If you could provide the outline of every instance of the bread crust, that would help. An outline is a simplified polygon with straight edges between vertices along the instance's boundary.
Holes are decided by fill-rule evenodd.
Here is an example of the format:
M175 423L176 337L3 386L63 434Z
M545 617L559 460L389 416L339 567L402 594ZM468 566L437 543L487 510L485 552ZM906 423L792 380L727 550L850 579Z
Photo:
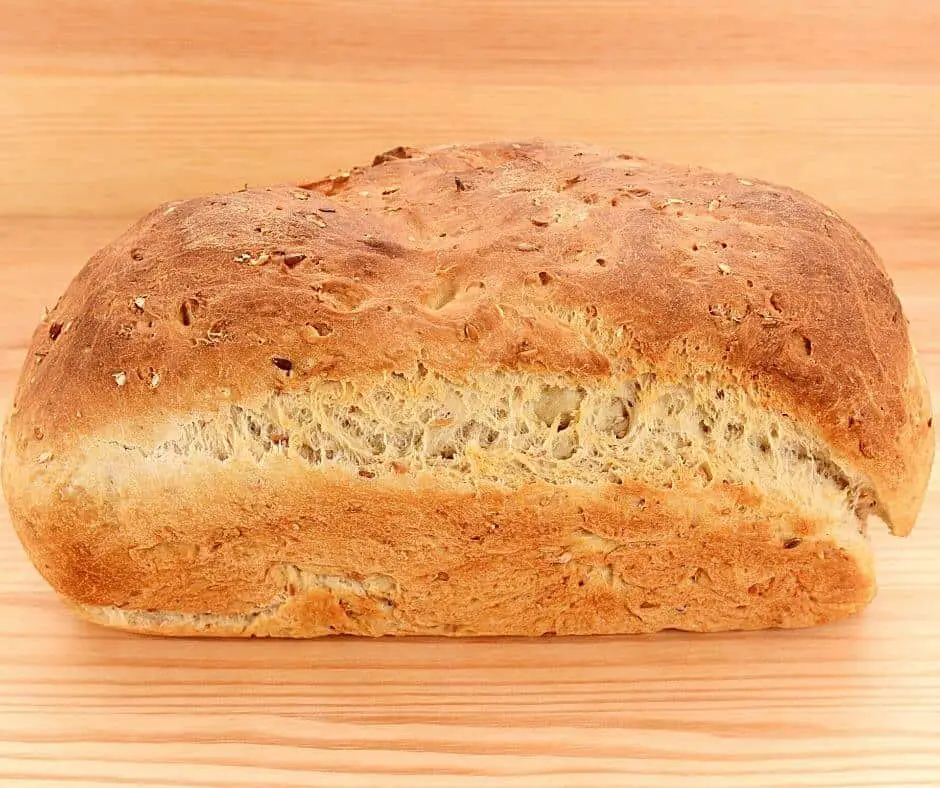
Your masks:
M838 619L861 608L875 594L870 556L862 536L840 545L817 531L816 522L740 489L659 491L631 483L595 489L533 484L511 492L490 486L460 493L426 478L418 487L408 481L376 485L338 473L320 476L311 495L288 499L283 491L304 486L310 473L283 459L260 472L246 464L222 480L207 463L204 478L181 489L170 475L148 491L149 518L167 529L187 529L180 540L160 532L128 552L119 536L93 555L80 540L60 542L56 578L69 588L85 587L83 612L89 617L137 630L176 634L307 636L335 633L364 634L521 635L650 632L669 627L696 631L805 625ZM200 504L206 484L217 488L212 497L246 518L224 517ZM101 522L109 518L87 501L83 517Z
M929 399L892 284L871 245L835 213L792 189L579 145L531 142L388 151L369 166L313 183L199 198L160 207L91 259L34 335L4 436L3 482L14 524L35 563L56 589L93 619L146 632L307 636L329 632L477 634L628 632L674 627L702 630L804 625L845 616L869 601L874 587L867 544L854 536L871 510L903 536L913 527L926 487L934 448ZM470 475L469 486L452 484L428 467L361 476L347 467L309 466L290 449L272 456L212 458L183 452L159 472L130 450L163 446L174 431L277 395L302 397L330 383L366 391L392 375L431 375L464 388L489 373L527 376L588 391L617 379L650 376L663 385L725 385L813 445L856 497L844 523L731 477L694 485L681 473L670 487L631 477L560 483L534 476L506 484ZM604 549L571 548L581 532L596 535Z

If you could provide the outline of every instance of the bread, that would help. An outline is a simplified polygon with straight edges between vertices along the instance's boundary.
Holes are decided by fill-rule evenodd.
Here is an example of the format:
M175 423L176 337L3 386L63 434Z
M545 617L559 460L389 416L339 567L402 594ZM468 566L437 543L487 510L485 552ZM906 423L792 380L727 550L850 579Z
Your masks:
M875 517L903 536L914 526L930 470L934 440L928 395L892 284L871 246L835 213L792 189L578 145L537 143L390 150L365 167L306 185L253 190L170 203L147 216L90 260L34 335L4 436L3 482L13 522L33 562L59 594L89 620L147 633L307 637L327 634L536 635L798 627L839 619L867 605L876 589L865 525Z

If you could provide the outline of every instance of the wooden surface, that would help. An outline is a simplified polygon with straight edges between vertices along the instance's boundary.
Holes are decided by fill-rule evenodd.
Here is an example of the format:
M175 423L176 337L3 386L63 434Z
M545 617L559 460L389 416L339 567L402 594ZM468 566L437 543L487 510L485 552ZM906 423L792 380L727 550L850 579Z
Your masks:
M212 190L315 177L393 146L516 136L579 137L667 159L695 162L789 183L814 193L853 220L879 249L893 272L936 397L940 397L940 11L937 0L755 0L515 1L361 2L122 0L0 0L0 410L6 408L31 329L87 257L157 201ZM908 541L875 534L882 590L871 610L852 622L813 631L725 635L485 642L386 641L248 642L160 641L111 633L72 620L29 565L3 513L0 522L0 784L216 786L294 785L379 786L873 786L940 785L940 482L935 474L921 523Z

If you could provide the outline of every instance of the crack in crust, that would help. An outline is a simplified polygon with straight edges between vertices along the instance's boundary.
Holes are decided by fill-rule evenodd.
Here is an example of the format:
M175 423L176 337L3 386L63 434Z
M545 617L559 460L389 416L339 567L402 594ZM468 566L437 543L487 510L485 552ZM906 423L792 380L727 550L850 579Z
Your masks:
M613 376L588 387L563 377L489 372L458 384L427 370L387 375L368 388L338 383L321 384L306 394L274 393L258 406L233 405L167 430L172 436L151 447L111 441L116 449L136 453L152 464L202 457L224 463L240 461L262 466L274 456L317 469L334 469L378 481L428 472L460 490L491 482L511 489L533 483L600 485L631 479L660 489L685 482L703 488L726 484L760 489L831 523L858 517L861 523L878 508L869 482L834 459L828 447L791 419L764 410L738 386L717 384L705 374L679 382L660 383L651 372L634 378ZM120 479L121 458L99 453L93 468L113 465ZM79 485L84 473L75 471Z

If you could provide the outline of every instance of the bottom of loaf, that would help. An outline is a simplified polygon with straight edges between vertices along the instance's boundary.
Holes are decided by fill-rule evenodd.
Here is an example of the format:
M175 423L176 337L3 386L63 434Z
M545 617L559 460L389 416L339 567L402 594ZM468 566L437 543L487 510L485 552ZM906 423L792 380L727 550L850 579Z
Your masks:
M400 635L425 636L534 636L650 633L669 629L699 632L804 627L841 620L863 609L875 594L869 555L853 554L827 540L807 540L783 545L724 537L713 542L711 548L724 554L722 564L700 555L700 566L687 571L688 564L655 567L657 552L649 551L638 561L675 576L673 583L645 589L619 581L609 564L562 570L556 587L535 588L514 583L512 575L492 579L490 599L480 599L478 584L463 604L446 594L429 608L427 597L409 602L407 593L371 576L305 575L296 565L285 571L285 590L268 605L246 612L231 613L152 611L67 601L79 616L91 622L143 634L188 636L305 638L344 634L366 636ZM727 563L727 558L751 557L751 563ZM579 560L563 553L560 560L567 565ZM515 598L507 600L505 586L511 587ZM442 586L449 578L437 577L434 582Z
M476 630L471 627L438 627L380 631L355 627L340 628L328 626L313 621L288 623L252 614L239 615L154 612L78 604L69 605L83 619L92 623L144 635L183 637L240 637L307 638L347 635L379 637L383 636L478 637L532 637L649 634L666 630L697 632L714 632L779 628L789 629L802 628L835 622L850 617L865 607L866 603L831 606L824 611L807 610L804 615L794 614L772 621L743 617L736 619L700 616L694 610L687 616L677 616L674 624L638 619L626 622L620 627L603 624L599 627L560 627L555 629L531 630L521 622L507 622L505 626Z
M533 483L514 488L496 485L456 488L432 476L381 480L336 471L303 469L285 459L270 458L261 472L254 464L229 462L223 475L208 458L153 464L154 473L134 476L125 486L77 485L74 473L60 496L17 498L12 509L24 545L47 580L86 619L127 630L166 635L313 637L328 635L522 636L645 633L668 629L707 631L809 626L843 618L863 608L875 594L872 555L862 522L849 507L802 508L767 491L735 484L653 486L629 480L591 485Z

